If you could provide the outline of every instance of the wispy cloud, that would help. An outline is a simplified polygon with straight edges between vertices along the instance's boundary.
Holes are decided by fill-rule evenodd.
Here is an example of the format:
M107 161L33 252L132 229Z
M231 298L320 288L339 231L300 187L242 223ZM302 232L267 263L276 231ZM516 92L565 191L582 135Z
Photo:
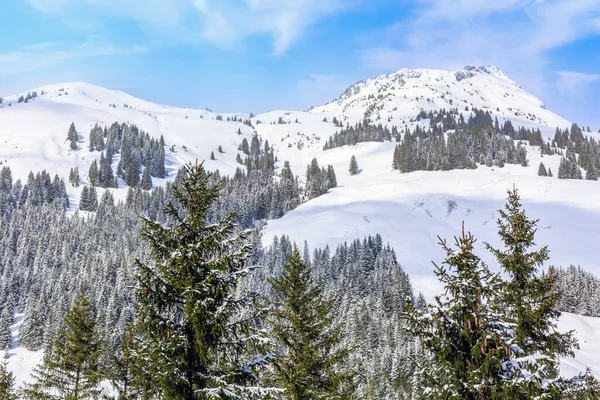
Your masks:
M469 0L416 0L415 17L404 19L380 32L376 40L378 45L361 50L360 55L365 66L371 68L381 67L387 69L392 65L396 68L407 64L447 66L465 62L482 62L516 66L520 69L537 70L547 62L546 52L591 34L600 33L600 0L571 0L567 1L545 0L499 0L491 1Z
M174 37L187 42L194 41L203 41L222 47L232 47L241 45L246 38L258 35L267 35L273 39L273 54L282 54L303 37L312 26L328 16L345 10L358 0L179 0L26 0L40 12L61 14L69 14L71 18L78 18L82 16L72 14L72 3L79 3L85 5L79 12L89 12L100 11L113 15L118 15L149 24L155 29L169 37Z
M557 71L556 74L558 77L556 83L557 88L561 94L571 96L578 96L591 84L600 81L600 74L591 74L569 71Z
M25 46L15 51L4 53L0 53L0 75L8 76L15 75L20 75L36 71L42 70L49 67L60 65L69 60L79 59L92 57L134 54L140 54L149 50L145 47L140 45L135 45L122 47L107 43L92 41L87 41L78 45L62 46L56 43L43 43Z
M591 35L600 35L600 0L496 0L492 1L470 0L415 0L408 2L413 6L411 14L384 28L367 39L371 41L356 53L366 71L385 72L404 67L445 68L456 68L469 64L497 64L527 90L540 97L551 100L558 90L562 93L572 93L585 82L589 83L592 76L564 73L555 74L552 65L554 51L564 46Z

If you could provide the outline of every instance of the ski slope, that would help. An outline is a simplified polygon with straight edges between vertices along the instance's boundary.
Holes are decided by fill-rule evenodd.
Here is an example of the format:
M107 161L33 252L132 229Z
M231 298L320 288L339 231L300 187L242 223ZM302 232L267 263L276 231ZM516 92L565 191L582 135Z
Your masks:
M402 128L428 124L427 120L413 120L421 109L428 111L456 107L466 115L465 107L487 109L500 120L510 119L514 126L538 127L547 139L552 137L556 127L567 128L572 123L546 109L541 100L527 93L495 67L469 67L458 71L432 70L402 70L363 81L347 89L338 100L307 112L276 110L251 117L252 127L226 118L248 119L251 115L242 113L218 113L206 110L174 108L141 100L122 92L82 83L64 83L36 88L38 97L26 103L17 103L20 94L5 96L0 108L0 164L10 166L14 178L27 179L28 172L44 170L67 179L70 167L78 167L84 184L91 162L101 154L88 151L89 131L95 123L108 127L114 122L134 124L156 138L163 136L166 144L167 179L152 179L155 186L174 178L178 168L190 161L204 160L208 169L231 175L239 165L235 160L241 141L256 132L275 149L279 167L288 159L294 173L302 178L307 166L315 156L322 166L334 165L339 187L267 223L262 242L267 246L275 235L287 235L299 244L306 240L312 248L327 245L333 248L343 242L378 233L395 248L400 263L409 274L414 287L429 297L442 290L433 274L431 261L440 262L444 255L438 244L438 236L450 240L460 233L461 223L478 238L477 253L495 271L498 267L482 245L486 241L498 246L496 222L499 208L505 203L507 188L518 187L528 216L540 219L537 243L550 246L550 264L566 266L575 264L600 275L600 262L597 256L597 234L600 223L599 182L567 180L537 177L537 168L541 160L557 175L559 156L540 156L538 149L528 147L529 167L509 165L503 168L480 167L475 170L400 173L391 169L394 143L365 143L323 151L323 144L338 128L331 122L334 116L344 123L354 124L368 116L375 123ZM600 319L565 314L560 321L561 330L575 329L581 343L576 358L562 361L563 372L568 375L590 366L600 377ZM16 316L9 364L20 382L26 381L32 369L41 359L41 353L27 351L19 346L18 329L23 319ZM78 150L69 149L67 133L71 122L75 123L79 135ZM73 211L77 208L81 189L68 186ZM352 154L356 156L360 172L354 176L349 176L348 167ZM124 199L127 189L122 180L114 191L116 198ZM208 160L212 150L217 160ZM218 153L217 146L222 146L224 153Z

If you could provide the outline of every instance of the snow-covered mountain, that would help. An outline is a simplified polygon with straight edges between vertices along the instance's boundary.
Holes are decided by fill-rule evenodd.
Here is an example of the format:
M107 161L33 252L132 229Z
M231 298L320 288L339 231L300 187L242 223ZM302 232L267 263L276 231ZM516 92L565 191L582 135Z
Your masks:
M381 75L359 82L345 90L337 100L311 110L312 113L331 115L353 123L366 118L386 124L404 125L417 115L421 109L428 111L436 111L442 109L457 108L462 111L467 107L488 110L500 118L511 119L517 125L530 125L534 124L553 128L570 125L568 121L548 110L540 99L528 93L495 66L467 66L458 71L431 69L402 69L390 74Z
M275 148L279 167L288 159L294 173L302 177L307 166L315 156L321 165L334 165L339 186L268 223L264 235L264 244L268 245L274 235L287 235L300 244L306 239L312 247L337 244L377 233L395 249L399 260L416 289L431 295L440 290L432 271L431 260L440 261L444 255L437 244L437 237L450 238L459 233L462 220L477 237L481 256L495 270L493 258L483 250L483 240L497 245L496 211L504 204L506 190L516 185L529 216L541 219L536 242L549 245L552 265L577 264L598 275L600 268L596 250L598 229L600 225L599 182L537 177L537 167L542 159L538 147L527 147L529 166L508 165L503 168L480 167L472 170L401 173L391 168L395 142L364 143L323 151L323 143L340 128L331 123L333 118L351 125L368 117L374 123L402 127L428 123L416 120L418 112L454 108L468 115L472 107L488 111L501 120L510 119L514 126L538 127L548 139L557 127L566 128L572 123L545 108L541 100L526 92L497 68L492 67L466 67L460 71L406 69L360 82L347 89L337 100L306 112L279 110L253 116L242 113L217 113L207 110L175 108L144 101L124 93L83 83L66 83L31 89L38 97L18 102L27 92L4 97L0 107L0 164L10 166L14 178L27 179L28 172L44 170L67 179L71 167L79 167L83 183L87 182L89 165L101 155L88 150L90 129L96 124L108 127L114 122L134 124L156 138L164 136L168 177L154 180L156 186L174 178L177 169L188 161L205 160L207 168L231 175L239 165L235 160L241 141L256 132ZM584 330L586 343L582 350L600 348L600 332L589 328L598 324L596 320L569 316L562 326ZM577 360L568 360L569 372L588 364L600 375L600 364L593 359ZM71 150L66 136L72 121L76 126L79 137L77 150ZM556 172L561 157L545 155L543 163ZM68 186L72 208L76 210L81 189ZM359 174L351 176L347 172L352 154L358 159ZM117 198L124 198L128 189L121 180L118 189L113 189ZM208 159L211 152L215 154L215 160ZM250 119L252 126L243 122Z

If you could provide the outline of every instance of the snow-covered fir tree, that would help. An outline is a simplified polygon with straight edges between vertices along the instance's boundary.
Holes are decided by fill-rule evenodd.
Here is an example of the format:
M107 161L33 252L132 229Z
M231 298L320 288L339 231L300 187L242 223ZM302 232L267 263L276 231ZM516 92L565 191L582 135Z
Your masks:
M208 213L213 202L219 197L222 184L211 185L210 173L206 172L202 164L185 166L185 177L172 191L180 209L172 202L167 203L166 214L172 218L173 224L164 226L148 219L144 220L143 236L151 245L152 261L137 261L136 313L135 332L138 343L135 364L150 376L153 390L168 399L203 399L266 398L278 390L262 386L258 371L272 361L273 355L256 353L252 345L264 342L263 334L255 328L257 315L252 306L252 296L236 297L236 289L240 280L252 270L248 262L251 251L247 231L237 231L233 213L214 224L208 223Z

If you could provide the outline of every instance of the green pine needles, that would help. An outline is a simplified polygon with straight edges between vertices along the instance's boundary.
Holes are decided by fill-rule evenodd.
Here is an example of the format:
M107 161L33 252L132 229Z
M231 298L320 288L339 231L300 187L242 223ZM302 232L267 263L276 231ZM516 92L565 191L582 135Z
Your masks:
M505 248L497 249L486 243L486 247L496 258L506 278L492 274L474 253L475 237L464 232L452 248L441 238L439 242L448 255L440 268L436 265L436 275L445 287L445 295L436 297L435 303L424 310L415 308L411 300L404 315L408 323L408 332L421 340L428 356L425 362L419 363L416 379L420 382L420 396L427 399L594 399L600 394L598 383L588 372L568 380L559 376L559 357L572 355L576 341L572 332L562 333L557 332L557 320L560 314L556 308L559 294L555 284L556 274L553 268L543 273L543 263L549 259L547 246L534 251L537 220L529 220L521 206L517 189L508 192L508 201L498 220L499 234Z
M205 171L202 164L185 166L185 179L172 190L176 201L167 204L166 212L173 223L166 227L144 218L143 235L150 245L153 257L151 262L137 261L136 318L135 329L137 345L136 363L138 368L150 380L148 384L161 398L181 400L202 399L263 399L279 391L263 387L256 372L272 360L273 354L258 354L254 347L267 341L259 327L260 317L253 306L254 296L238 296L236 289L240 280L252 270L247 263L251 250L247 231L238 231L232 213L214 225L207 223L208 211L220 194L221 184L211 185L211 174Z
M59 333L52 346L51 351L45 354L42 364L34 370L33 376L35 383L25 386L24 393L25 398L30 399L58 400L63 399L73 400L88 399L96 399L100 397L99 383L102 377L101 365L99 360L103 350L96 329L96 321L88 295L82 294L76 300L72 308L67 314L64 321L64 327Z
M271 328L271 335L280 348L274 362L276 379L285 391L285 398L291 400L348 400L354 398L353 374L347 371L348 350L341 347L341 326L334 326L333 312L334 300L325 298L323 290L312 278L310 266L303 262L298 249L295 246L288 261L284 266L281 276L269 280L272 286L273 296L270 302L269 324Z

